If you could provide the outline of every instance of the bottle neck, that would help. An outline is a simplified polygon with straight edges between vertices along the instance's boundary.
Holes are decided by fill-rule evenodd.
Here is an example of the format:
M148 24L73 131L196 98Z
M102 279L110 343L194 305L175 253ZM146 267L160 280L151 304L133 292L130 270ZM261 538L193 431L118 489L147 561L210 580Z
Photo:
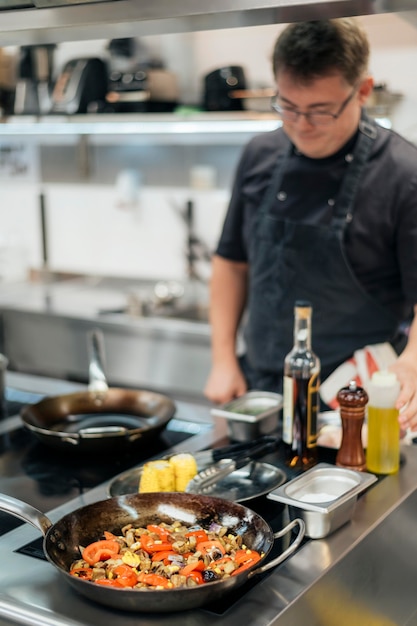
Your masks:
M298 309L296 308L295 312L294 335L294 348L304 351L307 350L311 350L311 309L307 308Z

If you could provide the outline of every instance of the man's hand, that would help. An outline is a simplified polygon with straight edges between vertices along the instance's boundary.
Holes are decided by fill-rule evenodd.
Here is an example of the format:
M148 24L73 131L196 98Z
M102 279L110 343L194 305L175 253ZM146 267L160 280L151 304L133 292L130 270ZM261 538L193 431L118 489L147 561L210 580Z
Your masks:
M239 326L246 303L248 272L247 263L229 261L219 256L215 255L212 262L212 275L210 289L210 313L212 352L212 368L204 392L207 398L216 403L225 403L245 393L247 389L246 381L240 368L238 359L236 355L236 339Z
M396 403L396 407L400 412L399 420L401 428L405 430L409 428L413 431L417 431L417 304L414 307L414 318L409 329L407 345L396 361L389 369L395 373L401 385L401 389Z
M417 363L414 361L409 361L405 358L401 360L401 355L394 364L389 369L396 374L397 378L400 382L401 388L396 404L396 408L400 411L399 421L402 429L406 430L408 428L417 432Z
M244 394L247 390L247 385L245 379L237 361L234 363L228 362L223 364L214 365L211 371L204 390L205 396L213 402L219 404L223 404L232 400Z

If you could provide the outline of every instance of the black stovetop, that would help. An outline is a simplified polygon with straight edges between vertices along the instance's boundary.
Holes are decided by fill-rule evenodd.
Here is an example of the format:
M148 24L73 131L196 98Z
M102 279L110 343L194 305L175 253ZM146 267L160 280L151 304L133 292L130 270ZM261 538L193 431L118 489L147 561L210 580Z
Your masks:
M0 492L17 498L44 512L54 509L118 474L154 456L162 454L167 450L195 434L176 416L167 426L161 434L151 441L147 441L145 447L136 446L121 453L108 450L93 456L89 454L63 451L45 445L23 426L18 418L3 420L19 414L20 410L25 404L38 401L39 397L34 394L6 389L6 406L0 426L10 423L10 428L5 432L0 432ZM20 520L0 511L0 536L21 524Z

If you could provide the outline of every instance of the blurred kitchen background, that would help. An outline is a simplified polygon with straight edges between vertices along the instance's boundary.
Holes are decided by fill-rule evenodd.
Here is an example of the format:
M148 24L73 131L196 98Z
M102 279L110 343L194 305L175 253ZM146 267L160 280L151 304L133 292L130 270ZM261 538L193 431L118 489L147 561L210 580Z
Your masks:
M3 347L12 368L80 379L87 366L85 352L75 347L74 332L81 342L87 323L107 325L108 353L116 353L111 333L124 337L124 357L107 359L111 380L200 393L209 367L208 287L210 258L220 232L241 147L255 134L276 127L279 122L268 107L273 84L270 62L273 44L283 24L219 30L27 46L5 46L0 51L0 101L2 120L0 127L0 303L3 325ZM371 69L377 85L368 111L382 124L393 128L413 142L417 142L417 23L398 12L360 17L371 41ZM175 341L190 349L182 361L173 350ZM130 332L147 338L134 348ZM170 373L164 378L169 349ZM84 326L75 326L75 319L84 319ZM62 326L72 331L63 339ZM124 359L130 350L133 360ZM158 343L149 341L156 334Z

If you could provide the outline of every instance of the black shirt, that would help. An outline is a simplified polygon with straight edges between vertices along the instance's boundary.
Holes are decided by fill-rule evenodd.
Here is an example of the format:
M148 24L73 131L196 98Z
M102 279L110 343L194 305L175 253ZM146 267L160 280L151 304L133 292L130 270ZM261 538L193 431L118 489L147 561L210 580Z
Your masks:
M366 290L389 308L401 319L408 315L411 306L417 303L417 148L394 132L378 126L378 133L368 162L365 167L356 199L352 220L346 229L345 244L347 258L357 278ZM287 142L282 128L254 137L245 148L239 162L231 199L217 251L218 255L234 261L246 262L252 220L270 183L278 153L283 150ZM356 134L342 149L332 156L321 159L310 159L293 148L274 210L283 218L316 224L328 224L342 180L350 161L350 156L357 138Z

